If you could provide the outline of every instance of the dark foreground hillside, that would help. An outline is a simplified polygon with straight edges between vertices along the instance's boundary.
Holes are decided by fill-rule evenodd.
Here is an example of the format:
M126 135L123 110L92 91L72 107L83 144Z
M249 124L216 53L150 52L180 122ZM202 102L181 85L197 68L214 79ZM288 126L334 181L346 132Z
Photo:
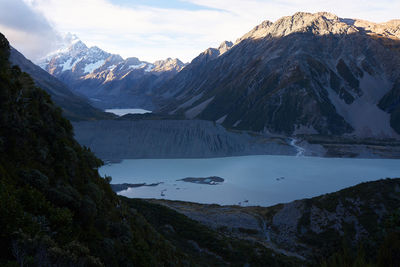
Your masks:
M9 61L14 65L20 66L21 70L29 74L32 78L37 86L44 90L50 95L53 102L63 110L63 116L72 121L82 121L101 119L111 119L115 117L114 114L103 112L102 110L92 107L87 100L72 93L69 88L60 81L42 69L38 66L34 64L15 49L11 47Z
M252 239L282 254L290 255L304 260L309 266L370 266L395 267L400 266L400 178L396 179L385 179L364 183L332 193L308 199L297 200L289 203L276 205L271 207L251 207L210 205L178 201L160 200L141 200L131 199L130 203L145 216L148 221L157 229L164 229L165 217L173 217L168 223L174 227L182 223L180 218L186 216L222 234L246 240ZM157 214L158 218L146 211L150 204L159 204ZM171 208L181 214L171 216Z
M274 254L270 250L247 241L239 241L222 236L203 228L196 229L184 228L185 234L179 237L186 242L200 234L206 233L207 247L202 250L187 250L174 244L152 227L141 214L124 199L118 197L110 188L110 178L105 179L99 176L97 169L102 163L91 151L79 145L73 138L72 126L69 121L62 117L61 109L53 105L49 95L35 86L34 81L17 67L11 67L8 61L10 50L8 41L0 34L0 266L198 266L229 265L242 266L247 263L256 266L297 266L299 261L286 257ZM157 216L158 211L150 206L144 212Z
M22 266L115 266L179 264L183 262L184 256L178 252L147 223L143 217L129 209L111 190L107 180L101 178L96 170L102 163L88 150L82 147L73 139L72 126L61 114L61 109L53 105L48 94L36 87L29 75L20 71L19 67L10 67L8 62L9 44L2 34L0 40L0 265L17 263Z

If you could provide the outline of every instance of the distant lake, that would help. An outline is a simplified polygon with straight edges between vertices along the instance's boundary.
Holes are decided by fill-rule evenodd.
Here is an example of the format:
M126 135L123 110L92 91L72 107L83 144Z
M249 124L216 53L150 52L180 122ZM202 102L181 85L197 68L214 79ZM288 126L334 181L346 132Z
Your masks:
M142 109L107 109L104 111L108 112L113 113L119 116L122 116L128 114L142 114L149 113L153 112L148 110Z
M125 196L135 198L161 198L204 203L254 205L268 206L304 198L314 197L325 193L332 192L366 181L370 181L390 177L400 177L400 160L392 159L362 159L305 157L261 155L257 156L249 156L202 159L134 159L124 160L120 163L103 166L100 170L101 175L112 175L112 183L163 183L157 186L132 188L120 193ZM175 180L190 177L208 177L210 176L219 176L226 180L220 185L197 184Z

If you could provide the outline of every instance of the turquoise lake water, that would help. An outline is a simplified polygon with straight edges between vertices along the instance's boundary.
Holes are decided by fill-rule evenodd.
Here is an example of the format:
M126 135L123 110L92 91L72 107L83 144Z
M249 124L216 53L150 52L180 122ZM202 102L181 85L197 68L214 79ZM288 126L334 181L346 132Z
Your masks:
M134 198L160 198L205 203L213 203L225 205L238 204L267 206L303 198L307 198L339 190L362 182L376 180L389 177L400 177L400 160L394 159L365 159L331 158L259 155L255 156L248 156L201 159L134 159L124 160L120 163L110 164L100 168L100 174L113 176L112 183L163 183L157 186L133 188L120 192L121 195ZM226 179L222 184L214 185L189 183L175 180L190 177L208 177L211 176L218 176Z

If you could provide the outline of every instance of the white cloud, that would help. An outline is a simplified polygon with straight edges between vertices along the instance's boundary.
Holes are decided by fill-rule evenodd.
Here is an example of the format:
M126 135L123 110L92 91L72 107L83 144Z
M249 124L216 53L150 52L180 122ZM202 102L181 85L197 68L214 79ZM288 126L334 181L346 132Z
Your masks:
M327 11L335 14L340 17L357 18L378 22L383 22L392 19L399 18L398 9L400 6L400 1L396 0L354 0L350 1L346 0L338 0L332 1L322 0L220 0L216 1L212 0L185 0L189 2L196 4L214 8L227 10L244 17L254 17L273 21L283 16L288 16L298 11L311 12Z
M15 48L23 52L30 59L35 60L43 56L54 49L56 44L59 40L59 36L57 33L45 18L40 13L36 12L30 8L21 0L0 0L0 30Z
M62 32L71 32L77 34L87 45L96 45L111 52L120 54L125 57L135 56L145 60L153 61L157 59L169 57L178 57L186 61L190 60L211 45L215 46L226 39L236 39L254 25L242 23L237 15L222 11L212 10L183 10L154 8L150 7L124 8L112 4L104 0L31 0L26 2L45 15L47 19L53 23L56 29Z
M37 12L41 13L54 27L58 31L76 33L87 45L96 45L109 52L120 54L124 57L135 56L143 60L152 61L168 57L178 57L185 61L189 61L205 49L211 46L218 46L221 41L228 40L234 41L262 21L267 19L273 21L282 16L291 15L298 11L306 11L310 12L325 11L331 12L343 17L360 18L380 22L398 17L397 12L400 8L400 1L394 0L373 1L369 0L336 0L333 4L332 1L300 0L185 0L191 3L211 8L213 9L180 10L141 6L134 8L115 5L106 0L23 0ZM1 1L16 1L14 0L0 0Z

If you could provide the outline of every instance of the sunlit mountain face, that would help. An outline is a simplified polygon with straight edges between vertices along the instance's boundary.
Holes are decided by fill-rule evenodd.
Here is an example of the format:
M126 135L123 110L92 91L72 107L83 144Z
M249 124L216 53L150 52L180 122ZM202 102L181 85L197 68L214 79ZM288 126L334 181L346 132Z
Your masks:
M75 35L68 34L65 38L65 42L63 47L40 60L39 65L48 72L68 85L74 92L88 97L94 105L104 108L111 108L115 107L130 108L140 107L154 109L154 105L150 95L153 88L162 83L173 76L183 68L185 64L178 59L168 58L164 60L159 60L152 63L142 61L135 57L124 59L118 55L108 53L95 46L89 48Z
M400 21L396 20L380 24L358 20L343 19L328 13L296 13L295 15L281 18L274 23L265 21L236 41L233 47L223 53L212 50L207 50L196 58L177 75L159 88L159 95L170 96L170 105L165 105L164 110L190 118L213 120L229 128L262 132L294 134L330 134L339 135L348 134L362 137L397 138L400 132L399 117L400 106L398 97L400 76L398 67L400 62L399 51L399 33Z
M398 266L400 251L400 30L400 20L391 20L400 6L392 1L359 3L337 0L338 14L298 12L290 16L280 16L311 6L309 1L222 1L190 0L185 1L133 0L0 0L0 30L8 36L0 35L0 266L345 266ZM326 10L328 3L312 1L312 8ZM377 23L345 16L345 10L359 18L374 18Z

